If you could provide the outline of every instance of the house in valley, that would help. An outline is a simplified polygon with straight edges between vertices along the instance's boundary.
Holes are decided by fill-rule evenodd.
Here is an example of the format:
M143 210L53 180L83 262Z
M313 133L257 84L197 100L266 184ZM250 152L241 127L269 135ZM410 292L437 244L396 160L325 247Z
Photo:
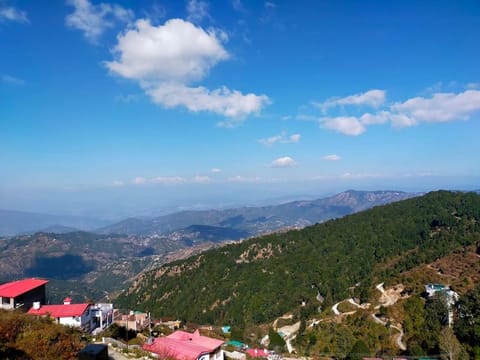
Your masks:
M187 332L178 330L170 335L162 337L150 339L147 343L143 345L143 349L156 355L162 357L172 357L178 360L224 360L224 354L221 347L224 341L200 335L198 330L192 334Z
M11 282L0 285L0 309L21 309L26 311L33 306L33 303L45 304L46 300L46 285L49 281L41 279L31 278Z

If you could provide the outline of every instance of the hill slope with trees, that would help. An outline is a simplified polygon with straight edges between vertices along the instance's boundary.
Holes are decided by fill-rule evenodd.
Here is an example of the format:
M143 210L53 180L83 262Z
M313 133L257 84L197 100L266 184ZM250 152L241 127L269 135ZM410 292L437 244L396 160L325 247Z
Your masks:
M450 253L456 249L474 244L480 239L480 196L474 193L438 191L424 196L374 208L363 212L296 231L266 236L208 251L185 260L171 263L143 274L137 278L132 287L117 299L121 307L150 310L154 316L169 315L200 323L229 323L244 329L247 325L267 322L297 307L304 300L314 302L318 290L324 299L324 307L351 296L364 300L368 298L373 284L400 274L419 265L431 262ZM316 307L309 307L310 311L317 311Z

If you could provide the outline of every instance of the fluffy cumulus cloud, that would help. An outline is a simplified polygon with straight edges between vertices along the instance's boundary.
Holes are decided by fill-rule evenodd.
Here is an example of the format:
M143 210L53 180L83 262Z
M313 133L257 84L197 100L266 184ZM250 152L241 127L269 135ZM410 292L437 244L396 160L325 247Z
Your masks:
M93 4L88 0L68 0L67 3L74 7L74 12L66 16L65 20L66 26L82 31L87 39L92 42L96 42L106 29L111 28L117 23L127 23L133 20L134 16L132 11L124 8L119 5L106 3Z
M208 111L220 114L227 117L241 119L252 113L257 113L266 99L266 97L253 94L242 94L241 92L224 87L214 90L210 90L204 87L189 87L182 84L174 83L164 83L145 87L147 93L155 103L160 104L168 108L173 108L179 106L183 106L192 112ZM230 127L231 122L223 122L223 126Z
M365 132L368 126L389 123L396 127L409 127L424 123L438 123L464 120L468 120L474 114L480 111L480 90L473 89L469 89L459 93L435 93L428 97L415 97L402 102L395 102L374 113L365 113L361 115L323 117L318 120L322 127L333 130L346 135L357 136ZM355 95L343 99L358 97L361 95Z
M321 158L328 161L337 161L341 160L341 157L339 155L333 154L329 154L331 155L326 155Z
M147 20L141 19L136 22L134 27L118 37L118 43L114 49L117 60L105 63L109 70L123 77L144 81L169 81L182 82L202 79L215 64L230 57L215 32L207 32L191 23L180 19L170 19L164 25L154 26Z
M258 140L259 143L266 146L271 146L275 144L276 143L295 143L299 142L301 138L301 134L295 134L289 135L285 132L280 133L282 134L272 136L267 138L263 138Z
M13 6L10 6L2 5L0 0L0 22L12 21L15 22L23 23L27 23L29 22L28 17L26 12L19 9Z
M272 161L270 165L272 167L280 168L293 167L297 165L296 161L292 158L288 156L284 157L281 157Z
M343 134L353 136L357 136L365 132L366 128L364 124L362 124L358 117L350 116L340 116L338 117L327 117L320 120L323 127L329 129L339 132Z
M324 102L320 103L315 103L322 111L326 112L330 108L338 106L343 106L350 105L359 106L364 105L374 107L378 107L385 102L386 94L385 90L374 89L363 93L352 95L345 97L336 97L328 99Z
M452 93L439 93L433 94L431 98L418 97L412 98L402 103L396 103L391 106L391 110L394 115L402 115L404 119L392 119L394 125L403 126L410 126L415 125L421 122L446 122L460 120L467 120L475 112L480 110L480 90L475 90L471 89L458 94Z
M205 78L213 66L220 62L228 59L229 55L223 46L223 42L227 40L225 33L217 30L211 30L207 31L191 22L180 19L172 19L159 26L152 25L148 20L141 19L136 21L135 25L122 34L118 36L118 42L113 51L115 59L104 63L110 72L125 78L136 80L154 102L165 107L170 108L182 106L193 112L208 111L233 119L241 120L251 114L257 114L269 101L267 96L250 93L244 94L237 90L232 90L226 87L211 90L201 86L191 86L191 82L197 82ZM230 125L227 120L224 125Z

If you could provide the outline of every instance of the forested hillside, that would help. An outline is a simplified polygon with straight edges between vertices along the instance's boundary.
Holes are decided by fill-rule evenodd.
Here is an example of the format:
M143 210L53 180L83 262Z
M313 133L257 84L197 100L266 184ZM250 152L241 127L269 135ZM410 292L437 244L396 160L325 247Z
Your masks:
M152 311L155 316L170 315L201 323L230 323L240 327L266 322L298 306L302 300L314 301L318 289L325 299L323 307L352 295L365 300L373 284L390 278L416 266L433 261L459 248L474 244L480 240L480 196L474 193L467 193L439 191L430 193L424 196L374 208L360 213L306 228L302 230L266 236L212 250L185 260L168 264L140 276L131 288L118 298L119 306ZM311 311L318 311L311 306Z

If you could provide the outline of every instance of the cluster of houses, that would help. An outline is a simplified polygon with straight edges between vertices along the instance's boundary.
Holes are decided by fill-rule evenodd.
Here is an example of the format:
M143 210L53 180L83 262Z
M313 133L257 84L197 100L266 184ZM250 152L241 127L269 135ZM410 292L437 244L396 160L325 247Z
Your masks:
M47 280L30 278L11 282L0 285L0 309L12 310L13 309L19 309L25 311L31 315L42 316L47 316L53 319L59 324L75 327L87 332L93 332L97 329L101 331L111 325L114 320L114 313L113 304L109 303L99 303L95 304L85 303L72 303L72 299L68 297L64 299L63 304L46 305L46 288Z
M29 314L36 316L49 317L59 324L75 327L87 332L93 333L104 330L115 321L120 325L132 330L139 331L150 325L150 318L148 314L137 312L132 312L126 315L116 314L112 303L99 303L95 304L85 303L74 304L70 297L65 298L62 304L46 304L46 288L47 280L31 278L7 283L0 286L0 308L9 310L18 309L25 311ZM170 335L155 338L151 336L143 346L144 350L158 357L172 358L184 360L223 360L226 354L230 358L237 360L246 360L246 354L253 358L278 359L278 355L263 349L250 349L244 344L234 341L226 343L222 340L201 335L198 329L193 333L177 330ZM453 321L452 306L458 299L458 294L445 285L435 284L426 284L425 290L429 297L439 293L445 296L450 309L449 322ZM238 349L232 352L224 351L223 345L230 345ZM179 327L178 321L171 323L175 328ZM231 329L221 329L226 333Z

